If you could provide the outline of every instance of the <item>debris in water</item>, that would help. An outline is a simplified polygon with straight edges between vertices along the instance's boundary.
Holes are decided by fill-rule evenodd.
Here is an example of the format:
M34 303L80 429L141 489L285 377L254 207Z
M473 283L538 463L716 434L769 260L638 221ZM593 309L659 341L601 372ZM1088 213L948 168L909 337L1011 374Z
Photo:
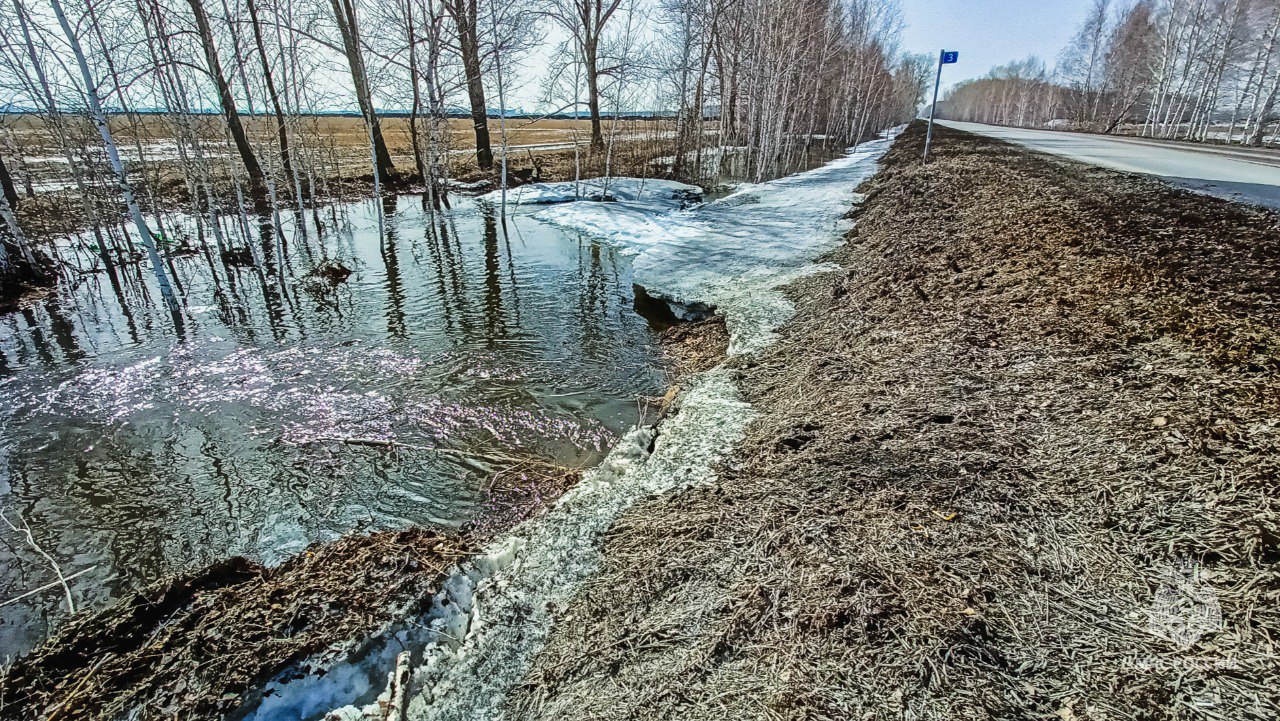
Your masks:
M254 264L251 248L246 247L226 249L221 252L221 257L224 264L232 266L245 267L252 267Z
M329 260L321 263L308 273L308 277L326 281L332 286L336 286L344 282L352 275L353 271L340 261L334 260Z

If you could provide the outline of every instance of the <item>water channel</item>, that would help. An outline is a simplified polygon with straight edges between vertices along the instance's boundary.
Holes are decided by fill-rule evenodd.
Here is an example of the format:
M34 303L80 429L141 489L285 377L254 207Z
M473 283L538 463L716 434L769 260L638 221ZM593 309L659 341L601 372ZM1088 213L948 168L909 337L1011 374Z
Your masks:
M272 564L314 543L352 532L425 525L455 527L484 513L482 489L497 456L532 455L579 467L596 462L637 419L637 397L664 391L654 327L634 310L630 260L603 242L520 213L504 219L487 201L455 197L452 212L432 215L415 195L385 200L381 215L373 201L335 206L302 221L309 228L305 240L286 214L283 283L272 268L225 267L202 254L177 255L171 264L182 287L183 309L177 320L166 311L146 264L123 269L119 290L100 272L0 318L0 507L13 524L28 523L38 544L60 564L82 609L95 607L165 576L237 554ZM67 609L59 588L0 607L0 659L22 653L41 641ZM17 533L0 525L0 602L57 580L47 561ZM447 454L344 444L338 439L359 439L450 450ZM336 262L354 272L337 284L311 274ZM269 222L258 240L267 259L275 250Z

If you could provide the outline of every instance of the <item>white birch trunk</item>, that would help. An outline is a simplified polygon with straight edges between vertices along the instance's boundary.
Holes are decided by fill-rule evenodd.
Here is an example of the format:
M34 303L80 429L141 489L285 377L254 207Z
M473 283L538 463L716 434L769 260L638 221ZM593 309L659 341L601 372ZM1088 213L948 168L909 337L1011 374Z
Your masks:
M107 156L132 219L138 231L157 279L162 295L173 312L177 313L179 308L172 286L158 254L154 239L142 215L134 194L133 187L127 176L98 95L96 84L79 41L64 11L60 0L49 0L55 15L76 59L94 124L105 145Z

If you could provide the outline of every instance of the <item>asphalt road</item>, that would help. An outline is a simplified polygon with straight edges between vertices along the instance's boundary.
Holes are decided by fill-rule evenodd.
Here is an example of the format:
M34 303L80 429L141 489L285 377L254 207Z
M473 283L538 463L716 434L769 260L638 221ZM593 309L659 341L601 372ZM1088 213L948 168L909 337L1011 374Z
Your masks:
M1195 145L1187 143L1055 131L1014 128L950 121L938 121L949 127L1019 144L1033 150L1063 156L1071 159L1121 171L1151 175L1188 189L1241 202L1257 204L1280 209L1280 154L1264 150Z

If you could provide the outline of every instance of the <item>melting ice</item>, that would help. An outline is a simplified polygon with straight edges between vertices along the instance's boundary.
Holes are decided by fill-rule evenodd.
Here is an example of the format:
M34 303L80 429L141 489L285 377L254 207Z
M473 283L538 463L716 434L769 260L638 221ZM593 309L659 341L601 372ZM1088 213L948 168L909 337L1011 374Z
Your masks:
M390 633L369 653L324 675L270 686L270 697L253 719L311 719L323 708L333 709L328 718L344 721L381 718L375 695L384 687L392 659L406 647L414 658L409 719L501 719L506 692L522 677L539 652L556 619L599 566L599 540L623 511L644 497L713 480L715 466L738 444L752 415L726 371L717 368L693 379L678 412L658 429L637 428L551 510L521 526L456 571L413 632ZM814 272L813 258L837 244L843 229L839 218L855 199L854 188L871 174L888 141L871 142L820 169L742 188L728 197L688 208L688 187L652 181L614 180L610 202L569 201L584 194L571 183L537 186L507 196L516 211L599 237L633 254L636 279L651 292L676 301L712 303L726 316L732 335L731 353L749 352L762 346L793 310L778 288L802 274Z
M866 144L820 168L768 182L743 186L727 197L693 207L654 212L654 197L608 203L576 202L540 209L536 218L591 233L637 256L633 260L634 280L651 292L681 303L700 302L715 305L729 322L735 353L754 351L769 341L770 331L788 318L792 308L776 289L815 269L811 260L839 242L841 217L854 201L854 188L874 171L876 161L889 143L881 140Z

